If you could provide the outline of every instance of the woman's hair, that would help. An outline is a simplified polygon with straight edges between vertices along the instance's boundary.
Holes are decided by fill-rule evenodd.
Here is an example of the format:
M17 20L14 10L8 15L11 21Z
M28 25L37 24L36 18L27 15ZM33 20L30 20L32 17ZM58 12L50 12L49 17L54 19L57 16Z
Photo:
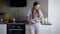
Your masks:
M32 12L32 18L34 18L34 14L35 16L34 11L34 10L37 11L38 15L39 18L39 9L37 9L37 10L33 7L40 4L36 1L35 1L33 5Z
M40 4L37 2L39 1L35 1L33 5L33 7Z

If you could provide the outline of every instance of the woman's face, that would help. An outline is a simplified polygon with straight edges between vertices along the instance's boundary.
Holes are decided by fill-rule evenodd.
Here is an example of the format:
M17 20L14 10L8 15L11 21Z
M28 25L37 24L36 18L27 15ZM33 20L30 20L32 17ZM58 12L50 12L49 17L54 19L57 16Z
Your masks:
M34 7L35 9L39 9L40 5L35 5Z

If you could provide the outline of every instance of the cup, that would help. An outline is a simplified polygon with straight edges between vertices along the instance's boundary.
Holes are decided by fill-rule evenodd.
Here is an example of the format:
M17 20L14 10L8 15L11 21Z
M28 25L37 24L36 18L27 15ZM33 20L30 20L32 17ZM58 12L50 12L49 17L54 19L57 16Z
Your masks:
M46 17L45 20L46 24L48 20Z
M1 18L1 22L3 22L3 18Z
M13 18L13 23L15 23L15 18Z

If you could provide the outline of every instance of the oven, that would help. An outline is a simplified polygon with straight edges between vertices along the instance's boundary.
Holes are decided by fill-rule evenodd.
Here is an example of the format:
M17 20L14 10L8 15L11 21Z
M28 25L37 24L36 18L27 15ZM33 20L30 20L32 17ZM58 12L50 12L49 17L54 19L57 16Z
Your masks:
M7 24L7 34L25 34L25 24Z

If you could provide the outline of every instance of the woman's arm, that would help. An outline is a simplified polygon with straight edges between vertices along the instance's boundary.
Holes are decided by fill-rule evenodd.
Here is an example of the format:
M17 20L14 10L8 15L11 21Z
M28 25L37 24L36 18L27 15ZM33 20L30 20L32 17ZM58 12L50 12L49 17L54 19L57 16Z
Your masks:
M44 17L42 11L40 9L39 15L40 13L40 18L43 18Z
M44 17L42 11L40 10L39 12L40 16L40 19L43 23L44 21Z
M30 9L27 15L27 21L30 22L31 21L30 17L31 13L31 11Z

